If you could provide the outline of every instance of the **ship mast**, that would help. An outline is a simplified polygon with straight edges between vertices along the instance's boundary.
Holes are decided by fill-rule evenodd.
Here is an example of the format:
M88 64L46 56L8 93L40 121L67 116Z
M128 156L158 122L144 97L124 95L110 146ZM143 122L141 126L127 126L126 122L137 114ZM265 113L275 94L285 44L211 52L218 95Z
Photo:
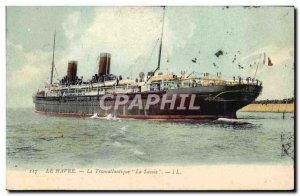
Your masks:
M53 77L54 65L55 67L54 61L55 47L55 42L56 30L54 33L54 40L53 49L52 64L51 71L50 84L54 83L53 82Z
M158 65L157 69L158 71L160 67L161 57L162 46L163 36L164 26L165 12L165 7L163 7L163 12L164 10L163 15L162 29L161 34L161 40L160 44L159 53Z
M165 6L163 6L163 17L162 28L161 35L160 46L159 50L158 63L157 67L153 73L154 75L156 71L160 69L161 58L162 46L163 36L164 26L165 12Z

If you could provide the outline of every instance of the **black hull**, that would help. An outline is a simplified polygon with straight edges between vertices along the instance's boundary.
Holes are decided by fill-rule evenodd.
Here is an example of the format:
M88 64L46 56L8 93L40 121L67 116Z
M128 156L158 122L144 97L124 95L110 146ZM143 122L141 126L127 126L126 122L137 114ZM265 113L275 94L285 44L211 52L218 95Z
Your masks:
M168 109L168 104L166 104L166 108L162 110L160 107L161 102L151 106L148 110L142 109L135 107L129 110L128 107L130 103L136 94L126 94L130 97L128 104L120 106L116 109L112 108L108 110L103 110L99 105L99 101L103 95L85 96L61 97L52 97L36 96L34 97L35 109L38 113L46 114L72 116L91 116L96 113L100 116L105 116L109 114L116 117L125 118L154 119L204 119L202 118L214 119L222 117L229 118L236 118L236 111L253 102L258 96L262 90L262 86L252 85L246 85L230 85L207 86L171 90L155 92L140 92L143 102L143 106L146 99L149 94L156 94L162 97L165 93L171 96L174 94L194 94L195 96L194 106L200 106L200 109L192 110L188 108L184 110L178 110L176 109L180 102L180 97L176 98L175 109ZM105 105L114 106L115 99L105 101Z

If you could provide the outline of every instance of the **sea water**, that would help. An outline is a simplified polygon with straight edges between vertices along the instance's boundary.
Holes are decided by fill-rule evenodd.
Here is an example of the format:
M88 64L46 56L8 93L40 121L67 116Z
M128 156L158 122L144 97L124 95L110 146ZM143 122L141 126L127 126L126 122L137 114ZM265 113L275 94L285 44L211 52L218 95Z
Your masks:
M256 113L238 112L238 119L221 119L205 122L169 122L153 120L138 120L110 118L83 118L46 116L35 113L32 108L25 109L7 109L6 152L7 167L11 169L22 169L54 167L58 168L75 167L79 168L94 167L118 167L168 165L252 164L293 164L294 120L294 113L285 113L283 118L283 113ZM286 153L282 148L288 148Z

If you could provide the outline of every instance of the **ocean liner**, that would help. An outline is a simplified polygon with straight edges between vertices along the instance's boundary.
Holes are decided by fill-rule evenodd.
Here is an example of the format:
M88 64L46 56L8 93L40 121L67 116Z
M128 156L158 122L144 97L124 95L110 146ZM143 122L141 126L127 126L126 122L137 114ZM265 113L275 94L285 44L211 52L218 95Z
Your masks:
M244 80L240 77L235 77L231 80L222 80L220 71L216 77L212 78L209 73L204 73L200 76L186 75L183 71L180 76L171 72L163 73L160 68L163 38L164 20L163 16L162 28L159 48L158 63L156 69L145 74L142 71L136 79L124 78L120 75L115 75L110 73L111 59L111 54L107 53L100 53L98 68L98 73L92 76L91 80L85 81L77 76L78 61L68 61L67 75L57 82L53 82L54 59L55 43L55 33L54 37L53 53L50 83L46 85L44 90L40 91L33 95L33 100L35 104L35 112L42 114L84 117L97 116L99 117L112 116L119 118L150 119L183 120L217 119L220 118L236 118L236 112L241 108L253 102L262 91L262 83L254 78L249 77Z

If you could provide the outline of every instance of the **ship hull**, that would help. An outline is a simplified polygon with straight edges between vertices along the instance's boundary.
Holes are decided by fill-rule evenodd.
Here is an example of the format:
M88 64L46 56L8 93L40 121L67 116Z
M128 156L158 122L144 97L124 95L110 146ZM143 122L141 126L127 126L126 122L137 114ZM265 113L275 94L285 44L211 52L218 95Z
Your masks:
M39 114L66 116L85 117L89 117L97 113L98 116L103 116L111 115L115 117L122 118L147 119L178 120L199 120L206 119L229 118L236 118L236 111L245 106L253 102L261 92L262 87L255 85L234 85L230 86L226 85L220 85L216 86L205 86L170 90L155 92L146 92L126 94L129 98L128 102L115 108L116 98L105 100L104 105L111 107L108 109L101 108L99 103L103 95L83 96L61 97L52 97L36 96L34 97L35 109ZM142 105L145 106L148 96L153 94L157 95L161 98L166 94L169 98L176 94L174 101L174 108L171 107L171 103L164 104L165 107L161 108L161 99L158 103L151 105L148 109L136 107L129 107L134 98L138 93L140 96L142 101ZM182 97L178 95L195 95L193 102L194 109L190 109L191 101L191 97L188 97L184 102L184 108L176 109L180 106Z

